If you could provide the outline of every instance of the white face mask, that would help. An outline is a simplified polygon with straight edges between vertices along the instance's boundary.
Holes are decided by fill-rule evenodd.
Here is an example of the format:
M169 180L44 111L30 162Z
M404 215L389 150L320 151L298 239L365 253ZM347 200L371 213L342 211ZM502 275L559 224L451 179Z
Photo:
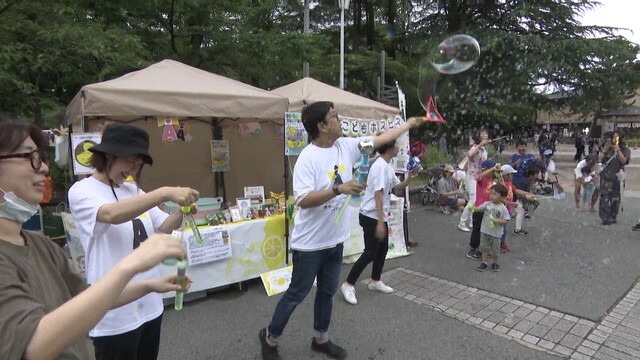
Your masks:
M12 192L6 192L0 188L0 189L4 194L5 203L0 203L0 217L19 222L20 224L24 223L37 213L38 209L38 205L32 205L21 199Z

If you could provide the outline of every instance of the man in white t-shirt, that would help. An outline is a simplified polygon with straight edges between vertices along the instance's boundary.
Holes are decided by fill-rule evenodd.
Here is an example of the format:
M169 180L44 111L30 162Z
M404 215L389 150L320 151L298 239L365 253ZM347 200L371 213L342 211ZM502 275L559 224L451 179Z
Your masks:
M336 215L349 195L359 194L366 188L352 178L352 169L362 156L357 145L363 140L371 140L375 148L392 141L411 128L417 126L417 121L411 121L373 138L343 138L341 124L332 102L315 102L302 110L302 122L308 134L310 143L301 153L294 167L293 189L296 202L300 209L296 217L291 239L293 273L290 286L276 306L270 325L259 332L263 360L276 360L281 359L278 353L278 341L293 311L307 296L317 276L317 288L314 307L312 350L336 359L345 359L347 351L329 340L328 331L331 318L334 296L338 288L342 264L343 242L350 237L348 214L336 222Z
M341 286L341 291L346 301L351 304L357 304L355 285L361 273L369 263L373 262L372 267L371 281L368 286L369 290L381 292L387 294L392 293L393 289L385 284L380 280L389 246L388 225L390 214L390 201L392 192L398 194L408 186L411 180L417 173L416 169L406 175L405 180L401 182L397 177L390 161L398 154L399 150L395 140L390 143L384 144L377 149L380 155L371 166L367 179L367 184L359 216L359 224L363 228L364 240L364 251L352 268L345 283Z

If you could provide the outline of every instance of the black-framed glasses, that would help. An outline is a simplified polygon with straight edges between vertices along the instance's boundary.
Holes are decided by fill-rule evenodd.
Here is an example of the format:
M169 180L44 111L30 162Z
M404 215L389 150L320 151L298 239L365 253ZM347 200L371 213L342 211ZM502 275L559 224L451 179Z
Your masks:
M1 155L0 160L4 159L17 158L22 158L29 159L32 167L35 171L39 171L43 163L48 163L48 161L45 153L43 153L38 150L32 150L34 151L23 153L12 154L6 155Z

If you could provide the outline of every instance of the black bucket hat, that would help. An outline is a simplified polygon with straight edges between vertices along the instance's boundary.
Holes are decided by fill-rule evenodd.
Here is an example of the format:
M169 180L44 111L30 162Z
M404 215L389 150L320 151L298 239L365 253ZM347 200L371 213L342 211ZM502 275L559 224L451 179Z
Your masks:
M105 130L103 131L101 143L90 148L89 151L94 152L98 152L111 155L118 157L125 157L133 155L141 156L146 164L153 165L153 160L148 151L149 147L149 134L144 130L128 124L115 123L106 126Z

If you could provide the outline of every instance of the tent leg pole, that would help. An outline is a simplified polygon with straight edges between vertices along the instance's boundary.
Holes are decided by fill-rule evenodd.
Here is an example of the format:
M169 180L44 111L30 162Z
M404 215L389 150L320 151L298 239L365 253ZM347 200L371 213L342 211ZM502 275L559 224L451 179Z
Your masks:
M285 188L284 193L285 195L284 197L285 205L288 198L289 172L289 161L288 156L284 155L284 186ZM285 227L284 231L285 245L286 252L285 253L285 262L288 267L289 264L289 235L290 237L289 230L289 220L287 216L285 210ZM285 147L286 145L286 139L285 141Z

